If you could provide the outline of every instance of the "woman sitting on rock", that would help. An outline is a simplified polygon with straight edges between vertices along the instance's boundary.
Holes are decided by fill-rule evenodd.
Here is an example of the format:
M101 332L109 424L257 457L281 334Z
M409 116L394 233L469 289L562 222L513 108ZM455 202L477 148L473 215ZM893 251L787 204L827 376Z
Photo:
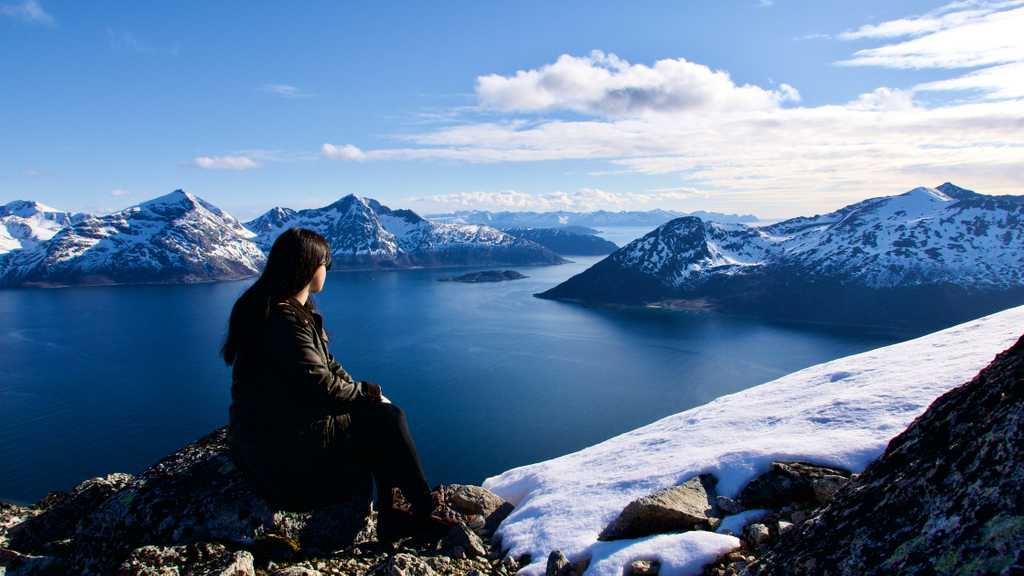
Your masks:
M422 530L435 533L452 526L450 521L434 513L438 504L432 497L402 410L383 396L379 384L354 380L329 352L322 318L313 305L311 294L322 291L331 262L331 248L323 236L308 229L290 228L274 241L262 274L235 302L230 317L228 335L220 353L232 370L229 435L232 457L257 491L276 506L287 509L306 509L356 499L360 493L368 498L368 474L372 474L378 493L378 538L385 543ZM411 513L395 509L392 492L396 486L411 506Z

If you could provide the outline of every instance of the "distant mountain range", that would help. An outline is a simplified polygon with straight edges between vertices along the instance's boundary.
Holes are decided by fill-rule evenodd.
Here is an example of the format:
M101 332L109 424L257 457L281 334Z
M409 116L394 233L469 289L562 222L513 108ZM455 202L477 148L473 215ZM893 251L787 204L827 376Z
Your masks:
M14 204L22 207L18 217L37 224L30 235L34 240L22 242L22 247L0 255L0 286L53 286L79 284L154 283L172 283L245 278L258 272L264 261L264 254L251 240L255 235L227 213L187 192L176 191L114 213L102 215L78 214L64 218L61 213L38 204L18 201L5 205L7 211ZM65 222L57 229L50 222Z
M916 188L903 194L869 199L823 215L796 218L761 227L710 222L692 216L674 219L617 251L585 271L543 293L538 297L596 303L715 309L739 314L827 322L923 327L944 325L1024 302L1024 196L987 196L946 183L936 188Z
M511 235L489 226L470 224L441 223L427 220L410 210L393 210L372 199L363 198L350 194L325 207L296 211L286 208L275 208L247 223L246 227L256 233L254 241L267 252L275 239L285 228L296 226L313 229L324 235L332 245L334 260L347 267L401 267L469 265L531 265L564 263L563 259L550 250L534 242Z
M410 210L392 210L374 200L349 195L324 208L297 211L277 207L245 225L210 203L187 192L179 190L114 213L99 215L81 213L71 214L31 201L14 201L0 207L0 287L138 283L180 283L240 279L260 273L266 252L280 232L290 226L312 227L330 240L337 265L348 268L480 265L531 265L564 263L563 259L543 246L487 226L446 224L427 221Z
M559 211L550 212L506 211L495 212L476 210L460 211L427 215L426 218L440 222L470 224L481 224L503 229L512 228L544 228L566 226L602 227L609 226L658 226L673 219L685 216L694 216L706 221L729 223L755 223L759 219L752 215L739 215L700 211L689 213L656 209L648 211L625 211L615 212L607 211L581 212Z
M590 228L576 226L568 226L564 227L544 228L508 228L504 231L517 237L533 241L538 243L561 255L572 256L590 256L610 254L618 249L617 245L592 233Z

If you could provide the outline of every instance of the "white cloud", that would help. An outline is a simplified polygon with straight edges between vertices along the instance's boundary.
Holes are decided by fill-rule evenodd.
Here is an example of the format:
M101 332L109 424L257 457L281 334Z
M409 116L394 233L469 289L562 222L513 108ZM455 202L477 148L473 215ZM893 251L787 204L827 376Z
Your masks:
M360 161L366 159L367 155L359 148L351 144L335 145L328 143L324 143L321 148L321 153L324 157L343 160Z
M856 110L887 110L891 111L900 110L908 110L914 107L913 98L913 92L885 87L880 87L869 93L862 94L855 100L847 104L848 108Z
M200 156L193 159L192 164L197 167L204 169L215 170L233 170L238 171L251 169L259 167L258 163L252 159L246 156L236 155L225 155L223 156Z
M893 68L962 68L1023 61L1024 57L1024 43L1021 39L1024 26L1024 2L1005 2L988 6L984 9L971 9L948 12L938 19L926 17L891 21L845 34L846 38L892 37L913 36L913 38L897 43L859 50L850 59L839 61L840 65L859 66L879 66Z
M0 14L20 19L25 21L52 26L55 22L54 18L44 10L40 3L36 0L28 0L14 4L0 4Z
M918 84L914 87L914 91L920 92L927 91L980 91L985 99L999 99L1024 98L1024 62L1016 62L1010 64L988 67L954 78Z
M117 197L122 196L126 196L132 194L128 190L120 188L116 188L110 191L110 195Z
M728 73L680 58L659 60L651 67L641 64L631 64L615 55L594 49L588 56L578 57L563 53L555 62L537 69L517 71L512 77L493 74L478 77L476 89L482 107L505 111L534 112L565 110L604 116L636 116L654 113L678 113L688 111L727 110L758 110L778 108L782 103L799 101L799 93L789 85L782 84L779 90L771 90L748 84L738 85L733 82Z
M312 96L300 88L289 84L265 84L260 89L261 91L276 95L285 98L306 98Z
M429 211L443 211L465 209L527 211L591 211L603 209L618 210L634 210L664 207L667 202L691 199L706 194L690 188L671 188L634 192L613 192L597 188L584 187L571 191L557 191L536 194L513 190L487 191L476 191L413 197L407 197L399 200Z

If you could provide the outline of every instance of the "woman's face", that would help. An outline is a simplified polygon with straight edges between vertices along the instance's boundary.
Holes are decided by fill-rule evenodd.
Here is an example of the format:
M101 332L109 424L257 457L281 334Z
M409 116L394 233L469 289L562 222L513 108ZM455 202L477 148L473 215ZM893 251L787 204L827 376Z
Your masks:
M316 271L310 282L309 292L316 293L321 291L326 279L326 269L325 265L321 264Z

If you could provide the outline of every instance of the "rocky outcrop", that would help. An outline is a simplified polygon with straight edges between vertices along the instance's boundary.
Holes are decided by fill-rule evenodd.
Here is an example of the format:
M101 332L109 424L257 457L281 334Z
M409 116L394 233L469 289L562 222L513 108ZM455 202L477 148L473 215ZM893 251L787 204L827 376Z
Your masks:
M780 508L787 505L810 505L814 506L827 504L838 490L848 481L851 475L849 471L801 462L772 462L769 472L761 475L746 485L739 495L739 501L744 508Z
M31 508L0 503L0 565L8 574L198 574L222 576L269 574L467 574L475 571L486 574L511 574L520 566L510 558L502 559L489 542L491 535L513 506L477 485L448 485L434 489L443 514L459 522L443 540L404 539L396 550L377 544L370 492L355 492L329 506L301 511L277 509L254 492L240 470L235 467L227 446L227 427L223 427L171 454L137 476L115 474L87 480L66 493L52 493Z
M658 533L689 530L697 528L709 529L717 526L720 520L715 505L715 489L716 479L711 475L702 475L690 479L682 485L669 487L638 499L628 504L616 519L611 522L601 533L598 539L605 541L640 537Z
M839 490L829 506L818 509L810 518L784 535L750 571L759 574L1024 574L1024 382L1024 337L1000 355L971 381L941 396L901 434L892 439L883 455L867 467L861 475Z

